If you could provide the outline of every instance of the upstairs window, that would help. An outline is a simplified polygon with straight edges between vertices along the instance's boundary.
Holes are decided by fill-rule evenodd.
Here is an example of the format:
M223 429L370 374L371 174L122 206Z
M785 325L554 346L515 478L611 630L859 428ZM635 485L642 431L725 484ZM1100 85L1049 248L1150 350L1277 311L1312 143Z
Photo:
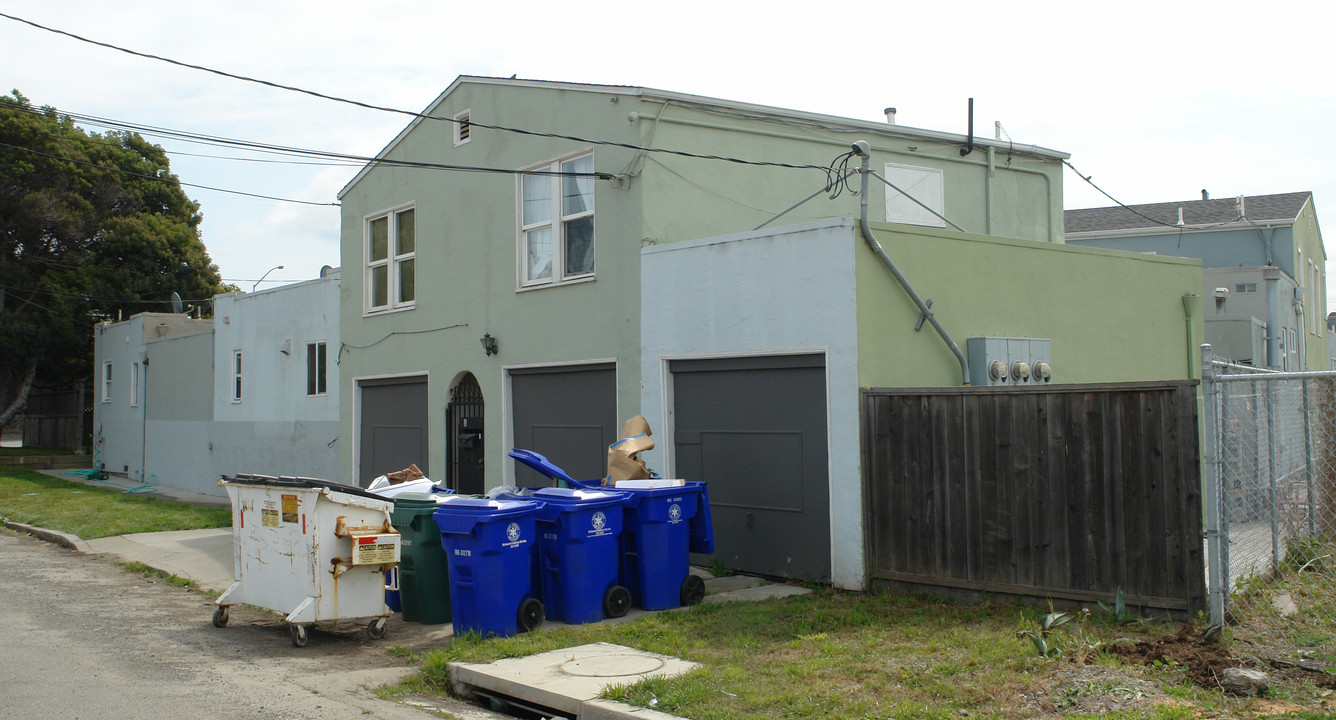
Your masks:
M307 396L322 396L327 394L327 346L325 342L307 343Z
M529 170L555 173L542 175L526 174L520 177L519 279L521 287L549 285L593 277L595 252L593 154L579 156Z
M410 308L415 303L415 208L407 207L368 218L366 222L366 292L365 305L367 313Z

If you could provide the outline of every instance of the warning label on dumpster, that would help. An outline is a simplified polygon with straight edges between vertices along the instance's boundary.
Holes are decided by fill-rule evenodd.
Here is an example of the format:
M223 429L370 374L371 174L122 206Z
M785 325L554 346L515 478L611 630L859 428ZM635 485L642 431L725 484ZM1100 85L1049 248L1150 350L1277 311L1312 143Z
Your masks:
M299 507L298 496L294 494L281 494L281 501L282 511L281 520L285 523L294 523L298 522L298 511Z
M366 536L356 538L356 544L354 564L361 565L394 563L398 561L398 536Z
M264 506L261 510L262 527L276 528L280 527L280 516L279 511L274 501L270 500L264 500Z

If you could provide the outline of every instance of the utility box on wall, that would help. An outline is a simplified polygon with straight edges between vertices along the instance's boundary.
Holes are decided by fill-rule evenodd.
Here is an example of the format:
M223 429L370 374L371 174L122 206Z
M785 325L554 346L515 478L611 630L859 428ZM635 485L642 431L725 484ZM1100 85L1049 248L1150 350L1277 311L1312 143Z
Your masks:
M1050 339L1042 338L975 337L967 339L967 354L972 385L987 386L1046 384L1052 382L1052 372L1050 354Z

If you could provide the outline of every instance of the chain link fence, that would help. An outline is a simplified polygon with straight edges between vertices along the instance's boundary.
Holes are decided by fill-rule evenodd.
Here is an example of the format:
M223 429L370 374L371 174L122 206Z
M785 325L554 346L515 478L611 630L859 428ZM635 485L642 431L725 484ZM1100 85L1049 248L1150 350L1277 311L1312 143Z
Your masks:
M1330 665L1336 664L1336 372L1278 373L1212 360L1206 347L1203 375L1205 484L1209 595L1212 622L1230 627L1238 640Z

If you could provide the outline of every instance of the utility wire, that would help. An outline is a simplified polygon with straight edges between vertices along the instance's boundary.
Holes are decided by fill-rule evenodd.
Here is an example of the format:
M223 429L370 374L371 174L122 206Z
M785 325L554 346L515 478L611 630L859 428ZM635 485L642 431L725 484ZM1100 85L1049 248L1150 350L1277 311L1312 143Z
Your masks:
M545 169L518 170L510 168L501 168L459 165L372 157L275 145L149 126L144 126L96 117L57 111L62 115L84 124L104 127L123 132L130 132L214 146L231 147L244 150L302 157L322 158L334 161L327 163L314 163L332 166L356 166L372 163L383 166L514 175L531 175L590 178L610 180L616 176L606 172L575 172ZM21 110L34 114L42 114L38 110L30 108Z
M1175 223L1168 223L1149 216L1138 211L1122 202L1094 183L1091 176L1084 175L1068 161L1064 159L1062 162L1089 185L1121 207L1138 216L1154 224L1179 230L1181 240L1181 233L1186 228ZM1244 216L1240 215L1234 220L1207 225L1196 225L1191 228L1196 230L1213 228L1231 224L1240 220L1247 220Z
M135 172L114 167L43 152L23 147L0 142L0 146L45 157L77 164L116 172L135 177L169 183L174 181L182 186L275 201L294 203L318 206L331 206L338 207L340 203L325 203L285 198L184 182L174 177L162 177Z
M87 38L65 31L49 27L15 16L0 12L0 16L38 29L68 37L76 40L140 57L159 61L185 68L201 71L236 80L252 83L373 110L398 114L420 119L458 124L460 120L429 115L407 110L377 105L247 76L240 75L142 52ZM747 165L801 169L826 170L822 166L765 161L758 161L660 148L650 148L628 143L605 140L596 140L563 134L543 132L483 123L471 117L468 122L471 127L478 127L524 135L568 140L580 143L618 147L637 151L663 153L699 159L715 160Z

